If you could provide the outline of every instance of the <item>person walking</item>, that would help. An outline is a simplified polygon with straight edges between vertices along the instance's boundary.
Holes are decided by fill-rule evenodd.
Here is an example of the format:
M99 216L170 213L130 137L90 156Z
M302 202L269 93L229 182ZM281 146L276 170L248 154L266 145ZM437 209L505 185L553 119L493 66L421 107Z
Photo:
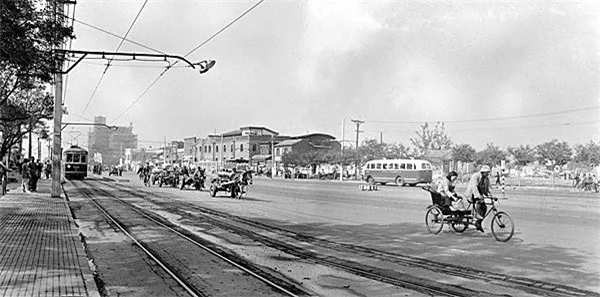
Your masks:
M50 179L50 177L52 170L52 165L50 161L48 159L46 162L45 168L44 168L46 179Z
M29 186L30 191L35 192L37 191L37 182L39 178L38 172L38 167L36 162L35 161L35 157L32 156L30 161L29 162L29 170L30 178L29 182L30 188Z
M29 164L29 160L26 158L24 158L21 167L22 187L22 191L28 193L30 193L29 186L30 177Z

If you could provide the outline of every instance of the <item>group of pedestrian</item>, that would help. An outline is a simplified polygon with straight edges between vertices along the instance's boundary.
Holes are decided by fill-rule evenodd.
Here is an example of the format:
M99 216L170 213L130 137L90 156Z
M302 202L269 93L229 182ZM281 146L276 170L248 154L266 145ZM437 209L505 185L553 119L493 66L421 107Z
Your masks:
M574 179L574 187L581 190L582 191L599 192L599 181L596 175L596 174L589 173L585 173L580 176L580 174L577 174Z
M22 192L37 192L37 184L42 175L42 171L44 170L44 165L38 160L36 163L35 157L31 157L31 159L25 158L21 166L22 184Z
M110 171L109 172L109 176L113 175L118 176L122 176L123 168L123 166L119 165L114 165Z

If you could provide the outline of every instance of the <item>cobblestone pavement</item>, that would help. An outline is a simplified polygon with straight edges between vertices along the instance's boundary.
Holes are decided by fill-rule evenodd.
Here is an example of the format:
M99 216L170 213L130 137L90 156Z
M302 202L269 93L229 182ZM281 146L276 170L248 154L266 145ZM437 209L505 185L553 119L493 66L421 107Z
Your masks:
M27 193L14 189L0 199L0 296L99 296L81 243L78 236L78 231L65 202L64 198L50 198L49 180L40 180L38 186L40 192L32 193Z

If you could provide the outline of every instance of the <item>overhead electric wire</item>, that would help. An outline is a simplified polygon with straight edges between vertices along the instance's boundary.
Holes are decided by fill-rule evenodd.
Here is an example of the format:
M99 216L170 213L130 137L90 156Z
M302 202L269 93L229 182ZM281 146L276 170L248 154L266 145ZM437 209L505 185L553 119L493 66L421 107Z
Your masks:
M194 52L210 41L214 38L232 25L244 16L250 12L265 0L260 0L255 4L220 30L218 31L203 42L187 53L184 57L187 57ZM147 93L166 72L179 62L177 61L170 66L172 67L168 67L160 73L158 77L145 89L139 97L135 100L111 122L112 124L117 120L124 114L128 111Z
M371 120L366 120L367 122L372 123L395 124L421 124L425 122L432 122L455 123L485 122L490 121L509 120L526 118L547 116L563 114L591 110L595 110L600 109L600 106L591 106L582 108L567 110L552 112L536 114L522 115L503 117L490 118L480 119L456 120L446 121L441 120L429 121L393 121Z
M114 54L109 60L95 88L86 105L80 115L80 119L84 114L95 95L104 78L106 73L110 66L110 64L114 58ZM115 52L118 52L126 38L135 24L148 1L149 0L145 0L143 4L132 22L129 27L123 38L121 40Z
M532 125L506 126L498 127L483 128L463 129L449 129L444 131L449 132L462 132L485 131L492 131L496 130L530 128L551 127L555 127L555 128L567 126L572 126L584 124L596 124L600 123L600 121L596 120L590 120L588 121L567 122L559 123L555 123ZM383 132L394 133L404 133L415 132L415 130L386 130L368 129L363 132L368 133L379 133Z
M68 82L69 75L70 74L66 73L65 77L63 94L62 103L64 105L66 101L67 96ZM74 22L73 20L75 16L76 7L76 3L74 4L73 5L73 15L71 23L71 27L74 28ZM74 38L71 38L69 42L69 50L71 50L73 41ZM69 15L70 6L67 6L67 15ZM69 64L68 63L67 66L67 70L69 66ZM69 19L68 16L67 19Z
M77 19L73 18L72 18L74 22L76 22L104 33L111 36L118 38L139 46L141 47L158 53L165 54L165 53L161 51L148 46L124 37L111 32L93 25L87 23ZM69 18L71 17L66 16Z

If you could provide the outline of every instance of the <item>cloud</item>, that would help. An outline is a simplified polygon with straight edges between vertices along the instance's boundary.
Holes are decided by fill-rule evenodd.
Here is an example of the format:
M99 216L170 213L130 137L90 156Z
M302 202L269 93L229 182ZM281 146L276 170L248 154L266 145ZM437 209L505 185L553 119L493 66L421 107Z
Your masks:
M315 87L328 81L327 73L318 73L322 63L328 63L332 56L340 55L363 48L368 37L383 29L382 24L371 15L368 3L361 1L315 1L307 1L305 12L305 27L301 42L304 53L304 64L300 70L300 76L303 81L304 86L308 88Z

